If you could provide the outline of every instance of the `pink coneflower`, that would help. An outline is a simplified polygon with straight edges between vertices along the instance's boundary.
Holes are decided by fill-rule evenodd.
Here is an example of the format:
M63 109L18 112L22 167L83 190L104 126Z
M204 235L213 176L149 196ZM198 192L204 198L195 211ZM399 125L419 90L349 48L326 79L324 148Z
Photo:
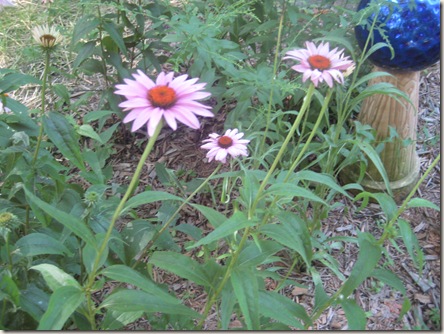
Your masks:
M234 157L241 156L247 156L248 154L246 146L251 140L241 139L244 135L244 133L238 133L238 129L228 129L223 136L213 133L209 135L210 139L207 139L203 141L205 144L201 146L201 148L210 150L209 151L206 156L209 160L210 163L213 159L220 161L225 164L227 155Z
M294 59L300 61L300 64L292 66L292 69L303 74L303 83L309 78L317 88L318 83L325 81L329 87L333 87L333 79L342 84L344 80L342 71L346 71L353 65L353 61L348 59L350 57L343 57L343 50L338 52L336 48L330 51L328 42L324 44L322 42L317 48L313 42L305 42L306 49L299 49L290 51L285 54L289 55L282 59Z
M206 98L212 94L200 91L205 87L206 83L197 83L197 78L187 80L187 75L182 75L173 79L174 72L168 74L160 73L154 82L139 69L136 74L132 74L136 80L124 79L125 84L116 85L116 94L125 96L127 100L118 105L125 111L130 111L123 120L124 124L133 121L131 132L136 131L146 124L149 136L153 135L156 128L163 118L166 122L173 130L177 129L177 120L186 125L194 129L200 128L200 124L196 115L208 117L212 117L213 113L209 111L210 107L195 101Z

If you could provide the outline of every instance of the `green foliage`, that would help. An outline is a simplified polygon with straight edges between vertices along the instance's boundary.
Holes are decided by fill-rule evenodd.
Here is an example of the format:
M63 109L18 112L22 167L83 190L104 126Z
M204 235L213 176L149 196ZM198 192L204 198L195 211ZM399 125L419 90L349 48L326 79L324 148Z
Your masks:
M1 305L0 328L7 330L121 330L142 318L155 330L201 330L211 309L216 309L214 321L221 330L229 329L234 314L246 330L308 329L328 307L342 307L351 330L366 329L366 313L350 296L368 277L401 293L404 299L402 315L411 308L403 282L380 259L391 260L383 245L388 240L400 250L404 247L421 275L425 257L409 222L399 217L404 209L422 207L439 210L435 204L415 197L399 207L392 197L387 174L379 154L385 143L376 143L374 129L353 120L364 98L381 93L401 101L407 96L389 84L368 85L370 80L389 75L384 72L369 72L364 63L370 54L387 44L376 44L361 54L353 38L353 26L360 23L364 14L326 2L298 4L286 1L197 0L174 5L167 1L73 1L81 7L80 16L60 12L69 2L65 0L50 5L44 16L64 18L62 31L69 41L50 53L53 62L43 74L31 75L15 69L0 69L0 101L5 109L0 112L0 299ZM129 133L121 121L124 113L118 106L122 99L113 93L117 85L138 69L150 75L169 69L200 79L212 95L212 111L225 119L225 128L239 128L250 141L248 158L231 160L222 173L217 168L207 179L197 178L197 171L175 170L160 161L153 166L158 182L141 189L137 177L129 185L115 183L113 162L118 145L147 147L156 140ZM310 90L281 56L311 40L329 41L333 47L343 48L357 65L354 73L328 93L324 84ZM344 208L355 214L375 200L382 212L383 236L379 238L363 231L354 236L329 236L323 228L329 214L341 206L340 197L360 204L360 208ZM289 277L295 270L306 275L313 288L314 303L312 311L282 294L284 287L302 285ZM203 310L188 302L191 293L172 288L158 279L159 273L172 276L207 295ZM359 185L370 162L376 167L387 187L387 193L368 193ZM360 249L350 273L346 274L337 257L347 244ZM79 82L91 80L103 83L78 97L72 87L53 79L61 77ZM318 267L325 268L343 283L336 291L328 294ZM33 108L15 93L38 88L42 102ZM21 55L38 64L41 51L28 45ZM341 185L337 176L352 169L359 177L352 183ZM183 220L184 208L194 211L201 221ZM288 134L297 120L302 122L291 139ZM62 57L70 66L59 66ZM307 98L307 91L315 91L313 97ZM145 160L135 169L140 172Z

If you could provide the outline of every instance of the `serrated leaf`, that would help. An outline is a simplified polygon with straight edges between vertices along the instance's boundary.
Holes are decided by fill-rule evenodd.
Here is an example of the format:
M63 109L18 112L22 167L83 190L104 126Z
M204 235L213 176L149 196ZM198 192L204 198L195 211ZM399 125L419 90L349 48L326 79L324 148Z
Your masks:
M108 267L101 271L101 274L116 281L121 282L127 283L133 285L146 292L157 296L164 299L166 301L173 303L178 303L178 301L172 296L159 287L152 281L148 279L138 272L131 268L127 266L123 265L114 265L109 267Z
M106 298L105 299L100 306L100 308L105 308L112 311L123 312L138 312L140 311L150 313L155 313L159 312L167 314L176 314L183 315L195 318L199 318L202 316L193 310L179 303L179 301L172 303L163 299L162 297L139 290L129 290L125 289L117 291Z
M343 299L340 303L345 313L347 319L348 325L348 330L354 330L361 331L366 329L366 325L367 321L365 312L360 308L354 300L350 299Z
M191 249L199 246L208 244L212 242L220 239L232 234L237 231L247 227L253 226L257 223L255 221L247 219L247 218L243 212L238 211L234 213L232 217L231 217L214 230L208 234L208 235L201 239L193 245L186 248Z
M63 225L72 232L91 246L96 247L95 239L90 229L86 226L82 220L76 217L58 209L55 207L43 201L33 194L25 187L23 187L26 194L27 198L40 208L46 213L53 218Z
M358 236L359 252L357 261L353 268L349 277L344 283L342 287L342 294L344 298L347 298L366 278L370 276L377 264L382 254L381 246L377 245L376 241L374 237L368 233L359 233Z
M259 312L260 306L259 308L258 282L253 267L237 267L231 274L230 280L244 318L248 330L260 330Z
M46 234L40 233L33 233L26 235L17 241L15 245L23 256L33 256L45 254L52 254L72 256L72 254L61 242L54 238Z
M61 330L68 319L76 310L85 299L85 296L83 292L80 288L72 286L62 286L53 293L50 298L47 309L39 323L37 330Z
M52 142L64 156L66 158L79 169L85 170L85 167L82 155L81 156L79 141L74 128L63 115L56 112L49 112L48 114L42 117L42 122L46 133Z
M55 291L64 286L69 286L74 287L78 289L82 289L80 285L73 277L54 265L46 263L38 265L34 266L33 265L30 269L39 271L42 275L46 283L51 290Z
M302 306L294 302L290 299L278 293L271 291L259 291L259 296L260 312L263 316L271 318L289 326L301 329L305 329L300 320L309 325L311 324L311 320Z
M149 260L149 262L157 266L158 267L173 273L181 277L192 281L200 285L207 287L211 287L211 282L206 275L200 264L187 256L178 253L165 251L158 251L153 254Z

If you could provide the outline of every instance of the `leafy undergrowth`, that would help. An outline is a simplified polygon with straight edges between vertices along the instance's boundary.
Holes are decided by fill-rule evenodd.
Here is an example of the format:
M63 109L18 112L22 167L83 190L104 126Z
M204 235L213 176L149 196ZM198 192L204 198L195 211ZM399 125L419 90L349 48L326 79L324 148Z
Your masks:
M363 53L355 43L353 27L366 22L376 5L356 14L357 1L164 1L57 1L45 3L16 0L17 7L5 7L1 25L0 91L1 95L0 134L0 222L1 328L10 330L49 329L102 330L326 329L385 330L440 329L440 183L439 144L440 74L437 64L421 73L417 148L422 178L404 200L396 201L389 190L372 194L361 187L359 178L347 183L341 175L357 171L363 177L369 164L375 166L384 183L389 180L379 155L384 146L400 140L395 130L382 142L376 142L374 129L356 120L364 98L380 93L405 102L407 95L389 84L372 85L370 80L388 75L372 71L367 55L386 45L380 44ZM308 42L329 42L346 65L328 81L328 74L319 82L292 69L298 58L282 59L288 52L303 49ZM158 109L173 111L147 133L146 115L127 103L137 94ZM55 28L33 39L31 29L46 22ZM174 74L175 82L152 84L161 72ZM209 139L219 154L200 148ZM197 80L183 84L182 74ZM137 68L149 78L134 77ZM213 117L205 117L204 108L212 111ZM121 121L133 113L128 125ZM188 100L179 93L188 89Z

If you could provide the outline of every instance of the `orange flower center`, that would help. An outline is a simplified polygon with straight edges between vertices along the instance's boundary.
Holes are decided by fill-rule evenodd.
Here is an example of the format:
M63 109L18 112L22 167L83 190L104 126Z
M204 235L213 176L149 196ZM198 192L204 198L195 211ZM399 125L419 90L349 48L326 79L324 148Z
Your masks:
M175 90L165 85L161 85L163 86L157 86L153 88L148 91L148 99L152 104L153 106L162 108L166 108L170 107L174 105L176 101L176 95Z
M224 148L230 148L228 147L232 146L233 140L228 136L223 136L218 139L218 143L219 147Z
M331 65L331 63L329 59L323 56L319 55L313 55L308 58L308 61L312 68L312 69L325 70L329 69Z

